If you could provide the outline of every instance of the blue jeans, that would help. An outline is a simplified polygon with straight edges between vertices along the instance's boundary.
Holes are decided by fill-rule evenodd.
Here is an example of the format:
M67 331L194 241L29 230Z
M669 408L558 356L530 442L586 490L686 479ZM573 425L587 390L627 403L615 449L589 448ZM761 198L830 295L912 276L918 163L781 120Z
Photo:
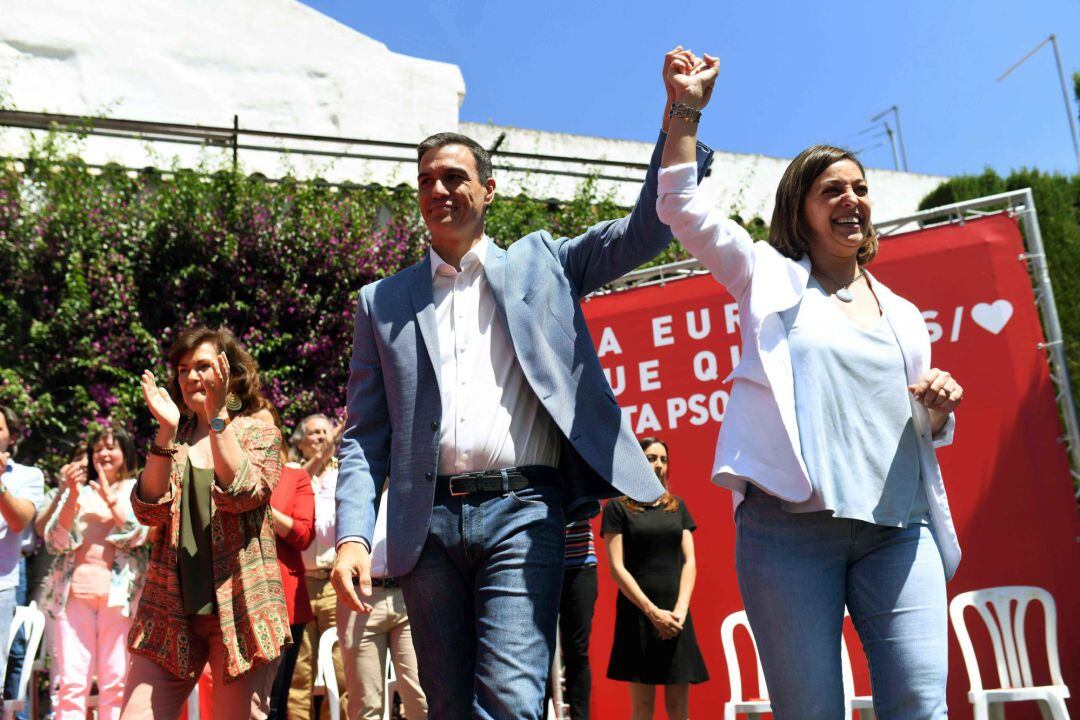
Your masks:
M12 623L17 602L17 587L11 587L0 591L0 650L6 650L11 630ZM6 652L0 652L0 678L6 677L6 673L8 657Z
M4 692L4 697L9 699L17 697L18 686L24 667L27 638L24 629L21 628L13 639L5 673ZM19 582L16 592L16 605L28 605L28 599L27 557L22 555L19 566ZM16 720L27 720L29 710L26 708L15 713ZM33 692L33 688L29 688L28 692Z
M502 719L537 720L542 717L545 689L555 649L555 633L563 573L565 525L558 487L532 487L508 493L478 493L454 498L440 485L436 494L426 542L415 568L400 580L411 624L421 684L427 697L430 717L440 720Z
M876 715L881 720L938 720L946 717L947 638L947 608L943 565L929 527L917 523L901 529L834 517L828 512L793 514L782 510L778 499L752 487L737 512L736 565L740 590L755 636L776 720L841 720L844 710L840 647L846 603L868 658Z

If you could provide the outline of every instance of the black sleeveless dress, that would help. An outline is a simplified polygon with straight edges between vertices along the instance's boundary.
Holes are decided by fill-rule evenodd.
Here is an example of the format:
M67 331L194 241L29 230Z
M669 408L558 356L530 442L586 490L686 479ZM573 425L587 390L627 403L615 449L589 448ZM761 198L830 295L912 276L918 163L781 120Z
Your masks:
M681 543L683 529L694 531L696 526L683 500L678 497L678 509L668 513L660 506L647 506L640 512L632 511L619 499L608 501L603 511L602 534L622 533L624 565L649 599L661 609L672 610L678 598L679 583L683 562ZM620 591L617 596L614 639L607 674L610 679L656 685L706 682L708 673L695 636L692 614L688 611L682 632L670 640L661 640L652 622Z

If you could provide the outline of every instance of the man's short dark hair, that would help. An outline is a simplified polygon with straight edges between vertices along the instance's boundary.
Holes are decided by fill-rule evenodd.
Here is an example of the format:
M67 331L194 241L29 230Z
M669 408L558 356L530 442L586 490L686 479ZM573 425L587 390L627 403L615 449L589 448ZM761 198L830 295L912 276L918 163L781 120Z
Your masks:
M468 148L472 153L476 167L479 181L484 184L492 175L492 166L490 156L487 150L470 137L458 133L448 132L433 134L421 142L417 148L418 163L427 152L451 145L459 145Z

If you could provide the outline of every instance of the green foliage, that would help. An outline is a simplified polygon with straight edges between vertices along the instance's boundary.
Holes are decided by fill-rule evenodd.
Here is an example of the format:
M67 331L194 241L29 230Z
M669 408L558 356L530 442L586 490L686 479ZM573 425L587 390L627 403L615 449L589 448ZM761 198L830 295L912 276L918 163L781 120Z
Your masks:
M927 195L920 204L920 210L1028 187L1032 189L1058 311L1063 333L1069 373L1073 382L1074 401L1080 406L1080 174L1071 177L1024 169L1012 173L1004 179L988 168L982 175L954 177Z

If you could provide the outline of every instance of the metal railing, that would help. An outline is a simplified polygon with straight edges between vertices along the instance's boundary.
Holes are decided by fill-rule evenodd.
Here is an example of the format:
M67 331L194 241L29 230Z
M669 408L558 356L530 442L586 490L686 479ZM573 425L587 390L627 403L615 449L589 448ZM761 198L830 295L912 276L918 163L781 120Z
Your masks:
M397 163L415 163L416 143L243 128L234 114L232 127L57 114L0 109L0 126L129 140L217 148L230 151L234 169L238 168L240 151L246 151ZM489 150L493 158L493 167L505 171L641 184L649 164L604 159L508 151L500 148L501 137ZM347 146L350 150L332 149L330 145ZM607 172L614 169L626 171L618 174ZM549 167L553 162L567 167Z

